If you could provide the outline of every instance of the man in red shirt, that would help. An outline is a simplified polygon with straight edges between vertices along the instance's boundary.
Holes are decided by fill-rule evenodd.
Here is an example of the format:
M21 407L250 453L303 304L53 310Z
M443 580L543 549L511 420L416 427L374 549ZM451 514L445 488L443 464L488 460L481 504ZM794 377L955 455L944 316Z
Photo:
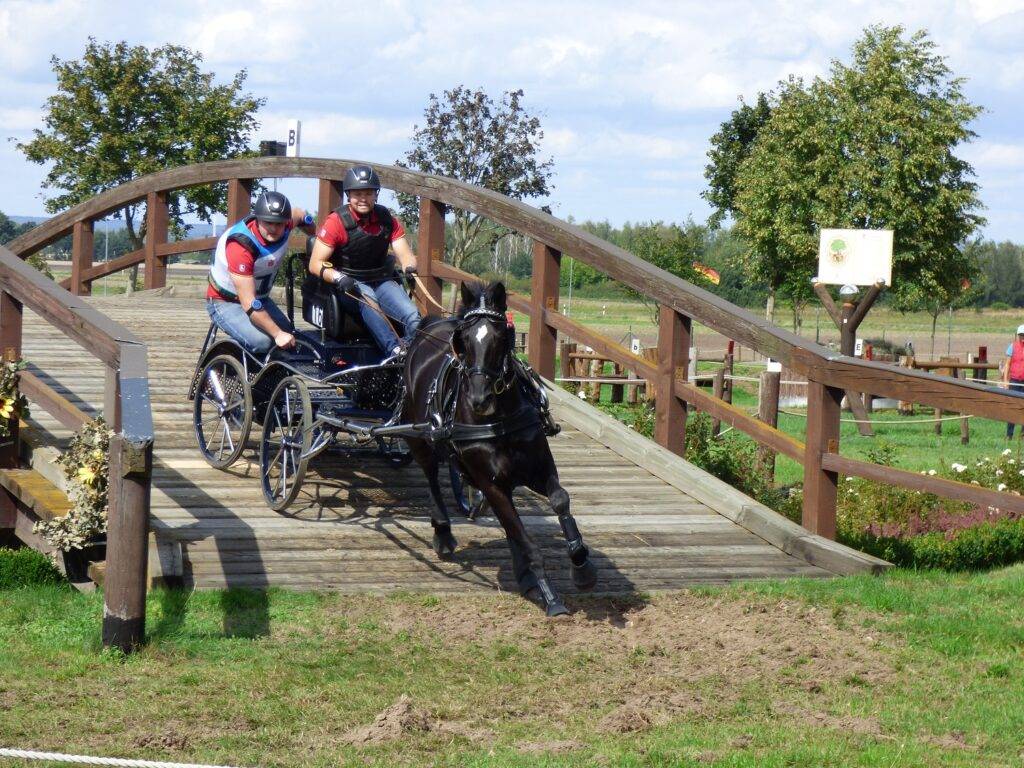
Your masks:
M293 210L286 196L277 192L267 192L258 199L251 215L229 227L218 240L210 272L207 296L207 310L213 322L252 354L264 355L274 347L291 348L295 343L291 325L284 314L269 297L275 277L287 255L288 239L293 228L298 225L310 234L314 231L312 216L301 209Z
M346 293L359 293L367 303L359 302L360 316L383 351L389 355L399 354L413 337L422 319L415 306L399 283L393 280L395 265L388 251L393 250L401 269L410 274L416 271L416 258L406 238L402 224L386 207L377 204L381 181L370 166L355 166L347 172L343 181L343 191L348 197L348 203L329 214L320 227L310 258L309 272ZM381 313L404 325L404 340L399 340L392 325Z

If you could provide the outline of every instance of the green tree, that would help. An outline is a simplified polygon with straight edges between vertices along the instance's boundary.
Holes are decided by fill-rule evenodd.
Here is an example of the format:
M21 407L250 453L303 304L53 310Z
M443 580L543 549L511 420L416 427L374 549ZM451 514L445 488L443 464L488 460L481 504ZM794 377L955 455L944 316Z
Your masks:
M1024 247L1008 241L998 243L980 240L971 241L965 249L970 256L976 259L983 277L977 301L980 306L986 306L998 301L1017 307L1024 306Z
M438 97L432 93L424 115L424 125L414 127L412 147L397 164L424 172L453 178L490 189L518 200L547 196L554 161L539 158L539 145L543 135L539 118L528 113L522 103L523 90L505 92L498 104L482 89L472 90L460 85ZM495 242L507 232L504 228L487 224L485 218L463 209L451 208L450 245L446 250L451 264L459 269L470 253L491 250ZM412 223L418 222L418 198L410 195L399 195L403 220Z
M640 258L689 282L705 287L710 286L710 281L695 269L694 265L705 251L706 229L689 219L684 226L667 225L662 222L650 222L649 224L623 227L628 231L627 243L622 245ZM637 297L649 309L654 322L658 321L659 307L658 303L644 295L630 289L629 293Z
M19 224L11 219L0 210L0 244L5 244L9 242L35 226L33 223L27 223Z
M975 269L961 247L983 220L976 212L981 206L971 166L954 154L957 147L975 136L968 126L981 110L965 98L962 80L954 76L924 31L907 37L901 27L869 27L854 46L851 65L833 61L830 76L807 85L791 77L772 97L771 114L736 173L736 231L752 245L746 260L751 273L798 304L810 296L808 283L816 270L818 232L825 227L893 229L894 237L892 302L896 308L907 310L920 306L922 287L955 286L975 278Z
M80 60L50 59L57 81L57 92L46 100L44 128L35 130L33 140L17 145L31 162L52 164L43 185L60 192L45 201L48 212L60 212L139 176L172 167L248 155L248 136L258 125L254 115L265 100L241 92L247 73L240 70L227 84L214 84L214 75L201 70L201 54L172 44L153 49L124 43L99 43L91 37ZM208 222L213 211L225 211L226 189L222 185L191 188L171 196L170 202L171 226L179 232L186 213ZM141 248L145 235L145 219L138 205L129 205L114 215L124 218L133 248Z
M708 188L700 194L714 209L708 224L713 228L718 228L725 217L735 215L736 176L741 164L749 156L753 143L762 127L766 124L771 114L771 107L768 94L760 93L753 105L746 104L741 97L739 108L733 111L729 118L711 138L711 148L708 152L709 163L705 169L705 177L708 182Z

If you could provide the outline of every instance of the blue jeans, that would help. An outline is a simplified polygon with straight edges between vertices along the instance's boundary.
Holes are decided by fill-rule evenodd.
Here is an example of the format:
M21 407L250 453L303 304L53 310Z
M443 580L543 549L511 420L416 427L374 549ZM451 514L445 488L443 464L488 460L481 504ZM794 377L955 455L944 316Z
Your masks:
M386 280L367 283L359 282L358 286L363 298L376 303L389 318L402 323L405 331L404 342L411 341L419 326L421 318L417 309L401 285L396 280ZM358 302L360 316L378 344L385 354L391 354L400 343L390 324L376 311L362 302Z
M1012 391L1024 392L1024 380L1011 378L1009 381L1009 389ZM1006 436L1008 440L1014 436L1015 424L1009 421L1006 426ZM1024 431L1024 427L1022 427L1022 431Z
M243 348L252 354L262 357L275 346L274 339L255 326L239 303L213 299L207 299L207 311L214 323L229 336L239 343ZM293 332L293 327L285 315L269 297L261 299L264 308L281 329Z

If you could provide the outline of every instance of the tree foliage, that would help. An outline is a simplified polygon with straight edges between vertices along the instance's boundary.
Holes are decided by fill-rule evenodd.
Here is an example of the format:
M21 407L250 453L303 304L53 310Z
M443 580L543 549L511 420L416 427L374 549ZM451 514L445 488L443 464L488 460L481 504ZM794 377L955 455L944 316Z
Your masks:
M141 175L177 166L241 156L247 154L247 137L258 124L254 115L265 100L241 92L247 73L242 69L226 84L214 84L214 74L201 71L202 55L180 46L166 45L155 49L119 43L99 43L91 37L80 60L50 59L57 81L57 92L46 100L44 128L35 130L33 140L17 145L31 162L52 164L43 186L59 191L45 202L48 212L60 212ZM208 222L213 211L225 211L226 190L222 187L195 187L172 196L170 203L172 227L180 228L183 214L190 213ZM124 217L133 247L140 248L144 237L144 220L135 204L115 214Z
M0 244L5 244L31 229L36 225L30 222L20 224L14 221L0 210Z
M543 135L539 118L528 113L522 102L523 90L505 92L497 103L482 89L472 90L460 85L438 97L432 93L424 115L424 125L413 128L412 147L397 164L428 173L445 176L487 188L519 200L546 196L550 191L549 182L552 172L553 160L539 158L539 145ZM461 209L451 209L452 220L449 261L458 268L473 251L488 251L505 232L502 228L486 225L483 217ZM414 195L399 195L403 220L410 223L418 221L418 200Z
M711 138L711 148L708 153L709 162L704 171L709 186L701 195L715 209L708 220L712 228L718 228L726 216L735 217L736 177L740 165L749 156L754 140L771 115L771 106L767 95L761 92L753 105L746 104L741 97L739 108L733 111L730 117Z
M808 86L795 77L782 83L771 98L770 114L735 173L736 232L751 245L744 258L748 271L798 304L810 298L809 281L816 271L818 234L822 227L894 229L893 302L898 309L920 308L922 296L937 289L952 297L964 280L975 279L976 268L962 250L967 238L984 220L975 212L981 207L971 166L954 154L958 146L975 136L968 126L981 109L967 101L961 86L924 31L907 37L901 27L869 27L854 46L851 65L834 60L828 79L817 78Z

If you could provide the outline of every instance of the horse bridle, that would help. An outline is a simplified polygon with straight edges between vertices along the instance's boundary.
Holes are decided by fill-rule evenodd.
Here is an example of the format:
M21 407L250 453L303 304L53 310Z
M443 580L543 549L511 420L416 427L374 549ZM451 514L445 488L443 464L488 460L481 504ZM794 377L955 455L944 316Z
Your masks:
M453 344L452 353L455 358L460 374L468 380L474 376L486 376L491 382L491 388L495 395L500 395L507 391L513 386L515 379L515 372L509 363L511 358L511 348L507 349L503 361L503 368L499 371L480 365L468 367L463 363L462 358L455 350ZM502 312L488 308L484 304L485 298L481 295L479 306L465 313L455 330L455 334L461 333L478 319L482 319L494 323L500 323L502 333L507 333L507 319Z

